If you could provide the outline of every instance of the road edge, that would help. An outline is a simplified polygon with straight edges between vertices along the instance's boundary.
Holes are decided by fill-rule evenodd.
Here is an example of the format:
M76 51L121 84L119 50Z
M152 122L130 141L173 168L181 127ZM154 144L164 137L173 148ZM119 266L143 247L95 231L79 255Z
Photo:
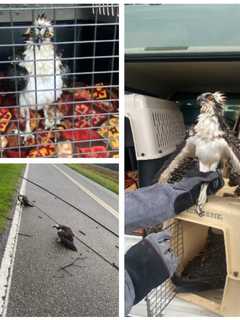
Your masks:
M118 198L119 193L116 193L107 188L103 185L102 185L99 183L84 175L80 172L69 166L70 165L72 164L67 163L63 163L63 165L72 170L76 172L81 175L82 178L88 182L90 181L91 183L92 184L102 188L110 195L116 198L117 200ZM95 166L99 166L96 164L97 165L92 164L90 165ZM111 170L111 169L104 168L104 169ZM118 184L119 186L119 183Z
M81 190L84 192L101 206L106 210L112 214L115 218L119 219L119 216L118 211L111 207L111 206L101 199L94 194L84 186L77 181L64 171L56 165L54 164L52 164L54 168L64 175L66 177Z
M21 208L20 204L18 200L13 214L12 226L11 225L6 245L2 259L0 269L0 316L6 316L9 296L11 284L13 269L16 251L18 239L18 234L20 227L22 211L22 206ZM25 194L26 184L26 180L23 179L20 189L20 194ZM26 178L28 174L29 168L29 164L27 164L24 173L24 177Z

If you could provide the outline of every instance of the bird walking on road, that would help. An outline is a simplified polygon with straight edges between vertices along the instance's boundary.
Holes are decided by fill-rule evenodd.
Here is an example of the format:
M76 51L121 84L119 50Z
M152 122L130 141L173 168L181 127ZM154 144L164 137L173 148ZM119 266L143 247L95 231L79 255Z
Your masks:
M21 206L26 207L34 207L34 204L30 202L28 198L27 197L27 196L20 194L19 193L18 199L21 205Z
M75 236L73 232L70 227L68 227L64 225L55 225L52 227L58 229L57 234L59 238L59 242L61 242L65 247L74 251L77 251L77 249L75 245L74 244L74 236Z

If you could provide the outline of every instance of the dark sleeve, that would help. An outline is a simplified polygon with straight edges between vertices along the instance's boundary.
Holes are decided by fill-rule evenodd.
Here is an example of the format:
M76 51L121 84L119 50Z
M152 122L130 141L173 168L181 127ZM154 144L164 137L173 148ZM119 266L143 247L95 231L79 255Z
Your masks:
M125 233L130 234L138 228L145 228L154 226L174 217L179 213L189 208L195 204L199 195L200 189L203 182L210 183L208 190L208 194L216 192L223 184L222 178L219 176L218 172L211 172L206 175L195 177L191 177L183 178L180 182L173 184L155 184L151 186L139 189L133 192L127 192L125 196Z
M164 259L163 255L159 253L149 240L146 238L141 241L135 245L130 248L127 252L125 256L125 267L132 281L133 286L135 294L134 305L141 301L151 290L159 285L169 278L170 274L169 270Z
M135 298L135 293L133 284L131 279L127 271L125 271L125 315L127 316L129 313L131 309L134 304Z
M125 196L125 233L130 234L138 228L144 228L151 227L175 216L173 204L170 198L173 193L171 185L167 184L163 185L159 184L154 184L153 186L141 188L136 191L132 192L127 192Z

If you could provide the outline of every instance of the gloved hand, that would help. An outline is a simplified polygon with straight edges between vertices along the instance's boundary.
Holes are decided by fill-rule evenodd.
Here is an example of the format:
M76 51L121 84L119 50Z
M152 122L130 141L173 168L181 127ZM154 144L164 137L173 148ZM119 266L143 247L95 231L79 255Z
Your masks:
M224 181L222 177L220 172L215 171L213 172L208 172L204 173L200 171L198 175L191 177L184 177L181 181L176 183L172 185L175 192L176 196L174 203L174 208L175 214L180 213L193 205L195 205L199 196L201 185L204 183L208 183L207 195L215 194L219 189L223 187Z
M173 184L155 184L151 186L138 189L137 191L131 192L126 192L125 197L125 233L130 234L135 230L139 228L147 228L161 223L171 218L173 218L178 214L196 204L198 198L202 183L209 183L208 194L212 194L222 187L224 183L222 178L219 172L209 172L207 173L200 173L196 176L188 177L183 178L181 181Z
M125 256L125 267L131 279L134 289L135 295L134 304L136 304L140 301L154 288L155 288L173 275L177 267L178 261L177 257L174 254L170 247L170 234L164 230L160 232L151 234L135 245L128 250ZM125 297L125 301L129 301L129 297Z

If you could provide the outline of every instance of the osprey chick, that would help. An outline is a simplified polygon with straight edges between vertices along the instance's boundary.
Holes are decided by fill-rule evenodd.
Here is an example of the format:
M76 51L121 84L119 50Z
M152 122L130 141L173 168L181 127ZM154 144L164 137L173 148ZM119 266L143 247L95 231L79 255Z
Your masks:
M52 128L55 124L54 119L49 119L48 114L49 106L59 98L62 95L63 81L62 73L65 71L61 61L60 56L57 55L55 46L52 42L54 35L54 30L51 21L43 14L38 16L34 23L33 27L29 27L26 31L24 35L26 37L26 41L25 49L23 53L23 57L20 61L18 65L26 70L26 75L27 83L24 89L20 94L19 101L21 115L26 120L25 134L31 134L30 117L30 110L43 110L45 119L45 129Z
M77 251L77 249L75 245L74 244L74 234L71 229L71 228L68 227L63 225L56 225L52 227L55 228L58 230L57 232L59 239L59 240L65 247L74 251Z
M21 206L28 207L34 207L34 204L30 202L28 198L27 197L27 196L20 194L19 193L18 199L21 205Z
M194 161L197 157L200 172L216 171L220 163L222 163L225 159L229 161L232 167L233 172L240 174L240 159L236 153L226 134L227 133L226 126L223 119L223 109L225 101L225 97L219 92L212 93L208 92L200 95L197 100L201 108L197 123L186 140L184 145L177 155L169 165L162 173L159 180L160 183L167 183L176 170L177 170L187 161ZM202 185L196 209L199 215L203 215L203 206L206 202L207 198L207 191L208 185L206 183Z

